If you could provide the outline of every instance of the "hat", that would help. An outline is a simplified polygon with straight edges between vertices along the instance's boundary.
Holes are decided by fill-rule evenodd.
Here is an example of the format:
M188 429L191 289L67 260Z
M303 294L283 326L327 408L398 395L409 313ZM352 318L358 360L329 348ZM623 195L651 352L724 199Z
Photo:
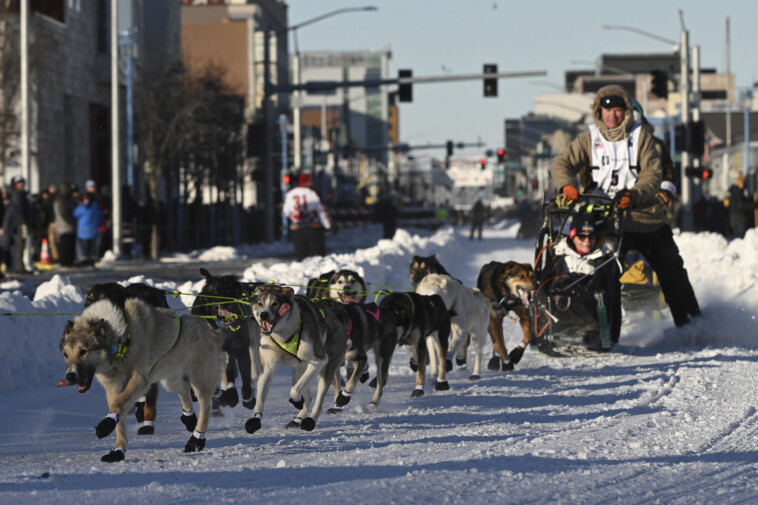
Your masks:
M299 186L310 186L312 183L312 177L307 173L301 173L298 178L298 182Z
M25 180L23 176L14 176L11 181L12 185L14 185L20 182L22 183L26 181Z
M593 221L589 215L585 214L577 214L573 219L570 226L569 238L573 239L575 236L579 235L594 234L595 232L594 225Z
M618 95L611 95L603 97L600 101L601 108L609 108L620 107L626 110L626 103L623 97Z
M96 183L92 180L87 180L85 184L86 191L87 190L95 189L96 185Z
M632 98L632 105L633 111L634 121L643 124L643 125L649 123L646 117L643 109L639 102L636 99Z

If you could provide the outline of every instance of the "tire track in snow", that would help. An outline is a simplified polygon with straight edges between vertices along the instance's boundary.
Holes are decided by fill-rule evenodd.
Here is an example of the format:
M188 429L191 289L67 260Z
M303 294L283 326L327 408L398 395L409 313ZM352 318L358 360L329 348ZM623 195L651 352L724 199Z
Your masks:
M758 431L758 416L756 416L756 408L752 406L748 406L744 410L741 416L725 426L713 435L692 452L700 454L717 450L726 443L730 443L730 440L736 439L734 445L741 446L745 439L754 437L754 432Z

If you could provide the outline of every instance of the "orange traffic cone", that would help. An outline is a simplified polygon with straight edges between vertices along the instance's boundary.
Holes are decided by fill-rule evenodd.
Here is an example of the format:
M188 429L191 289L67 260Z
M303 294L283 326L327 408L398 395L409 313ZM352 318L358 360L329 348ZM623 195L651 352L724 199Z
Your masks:
M42 241L40 259L40 263L48 265L51 264L49 253L49 249L48 242L47 238L43 238Z

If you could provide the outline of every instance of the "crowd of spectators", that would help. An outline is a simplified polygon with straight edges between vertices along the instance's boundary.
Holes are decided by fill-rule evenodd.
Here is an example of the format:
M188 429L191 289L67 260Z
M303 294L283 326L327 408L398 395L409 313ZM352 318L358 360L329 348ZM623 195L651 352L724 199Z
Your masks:
M63 267L70 267L92 265L102 256L109 246L107 231L110 225L110 201L107 192L99 192L96 183L91 180L86 181L82 192L77 184L63 183L48 186L38 194L30 195L26 188L26 180L20 176L14 176L8 185L0 185L0 278L11 274L30 273L41 264L58 264Z

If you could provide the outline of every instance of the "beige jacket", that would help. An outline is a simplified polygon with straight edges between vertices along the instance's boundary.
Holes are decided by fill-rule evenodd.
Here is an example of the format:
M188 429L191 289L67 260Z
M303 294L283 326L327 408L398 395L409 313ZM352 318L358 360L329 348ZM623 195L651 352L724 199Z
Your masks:
M660 187L662 179L662 167L660 155L655 145L653 136L644 129L640 133L638 158L640 168L637 181L631 189L636 195L636 201L625 230L629 232L641 232L652 231L665 224L665 212L654 196ZM616 85L602 87L597 93L593 105L593 115L595 122L603 136L610 141L617 141L627 137L633 126L632 103L624 89ZM564 151L554 158L551 168L551 174L554 185L560 191L564 186L577 183L577 178L582 191L588 190L593 185L591 166L592 157L590 132L586 131L580 134ZM625 119L619 127L610 130L602 121L600 102L602 98L613 95L622 96L627 104Z

